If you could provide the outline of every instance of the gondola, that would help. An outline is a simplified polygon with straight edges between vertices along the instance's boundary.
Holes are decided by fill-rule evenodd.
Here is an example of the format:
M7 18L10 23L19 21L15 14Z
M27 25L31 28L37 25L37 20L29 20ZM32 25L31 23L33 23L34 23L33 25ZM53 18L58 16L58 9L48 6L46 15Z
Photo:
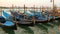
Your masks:
M34 18L35 16L35 22L37 23L41 23L48 22L48 16L44 14L40 11L35 11L35 13ZM34 10L33 12L32 10L31 13L33 13L34 15Z
M27 21L30 20L31 17L35 17L35 21L37 24L38 22L41 23L41 22L48 22L48 15L44 14L42 15L42 12L36 12L34 16L34 12L32 11L31 13L30 11L26 11L25 14L28 20L26 20ZM23 20L24 19L24 15L21 15L16 12L12 12L12 13L15 16L15 18L17 18L18 20L20 19L20 20L22 20L22 21L19 22L25 21ZM49 18L53 19L51 18L51 16ZM26 24L25 22L24 24ZM14 13L16 13L14 14ZM17 14L15 15L15 14ZM17 16L18 16L18 17ZM21 18L21 19L20 18ZM32 18L33 19L33 18ZM33 22L33 21L32 21Z
M20 14L17 12L12 12L11 10L11 14L15 17L14 18L17 23L17 24L24 25L29 25L29 26L34 24L29 20L24 20L24 14Z
M54 16L50 15L51 14L55 14L52 12L46 12L47 15L49 15L51 16L49 16L51 21L60 19L58 16Z
M52 13L47 11L46 13L46 10L44 14L48 16L49 17L49 21L53 21L53 16L49 14L51 13L52 15Z
M7 18L11 15L10 14L5 12L5 10L2 11L2 16L0 16L0 23L2 28L7 28L16 30L17 29L16 24L17 23L15 23L11 20L9 19L11 18Z

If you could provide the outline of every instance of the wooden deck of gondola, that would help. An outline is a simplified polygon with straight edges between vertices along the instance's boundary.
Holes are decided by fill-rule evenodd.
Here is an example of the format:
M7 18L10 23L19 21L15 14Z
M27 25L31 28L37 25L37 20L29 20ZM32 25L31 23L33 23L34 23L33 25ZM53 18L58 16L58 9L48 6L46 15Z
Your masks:
M35 21L35 23L47 23L48 21L48 20L22 20L25 21L30 22L34 24L34 22Z
M47 20L35 20L35 23L47 23L49 21Z
M21 21L16 21L15 20L16 24L20 25L24 25L33 26L34 25L33 20L23 20Z

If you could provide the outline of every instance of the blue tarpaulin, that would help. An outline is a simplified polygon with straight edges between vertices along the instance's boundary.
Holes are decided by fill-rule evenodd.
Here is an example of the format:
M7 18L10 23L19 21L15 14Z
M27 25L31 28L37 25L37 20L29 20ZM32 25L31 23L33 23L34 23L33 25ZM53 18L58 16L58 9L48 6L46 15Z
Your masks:
M24 18L24 16L19 14L16 12L12 12L14 17L15 17L15 19L23 20Z
M10 21L7 21L1 25L8 26L13 26L14 24L14 23Z
M8 20L12 20L12 18L10 14L5 12L8 12L4 10L1 12L4 14L2 14L5 19Z

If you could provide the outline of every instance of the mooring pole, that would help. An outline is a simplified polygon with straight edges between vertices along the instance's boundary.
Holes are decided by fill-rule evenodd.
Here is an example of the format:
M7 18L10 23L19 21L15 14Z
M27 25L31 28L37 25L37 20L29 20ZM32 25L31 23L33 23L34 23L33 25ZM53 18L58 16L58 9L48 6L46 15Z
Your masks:
M33 8L34 8L34 13L33 20L35 25L35 4Z
M26 9L25 12L28 11L27 8L27 7L24 8ZM26 14L25 16L25 20L27 18Z
M42 11L41 8L40 6L40 11Z
M53 5L52 8L53 6L53 13L54 11L54 0L51 0L51 1Z
M12 3L12 8L14 12L14 5Z
M25 19L25 3L24 5L24 21Z
M48 15L48 21L50 21L50 15Z
M55 12L54 7L54 0L53 1L53 11L55 15L55 13L54 10ZM55 16L53 16L53 19L55 19Z

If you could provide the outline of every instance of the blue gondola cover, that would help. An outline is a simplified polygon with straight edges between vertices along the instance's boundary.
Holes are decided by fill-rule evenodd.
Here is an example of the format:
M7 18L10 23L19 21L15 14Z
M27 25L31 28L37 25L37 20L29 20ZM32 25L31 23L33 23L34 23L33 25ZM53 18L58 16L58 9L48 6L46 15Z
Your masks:
M2 12L2 16L7 20L12 20L12 18L10 14L8 13L6 12L8 11L3 10Z
M14 23L10 21L7 21L1 25L8 26L13 26L14 24Z

